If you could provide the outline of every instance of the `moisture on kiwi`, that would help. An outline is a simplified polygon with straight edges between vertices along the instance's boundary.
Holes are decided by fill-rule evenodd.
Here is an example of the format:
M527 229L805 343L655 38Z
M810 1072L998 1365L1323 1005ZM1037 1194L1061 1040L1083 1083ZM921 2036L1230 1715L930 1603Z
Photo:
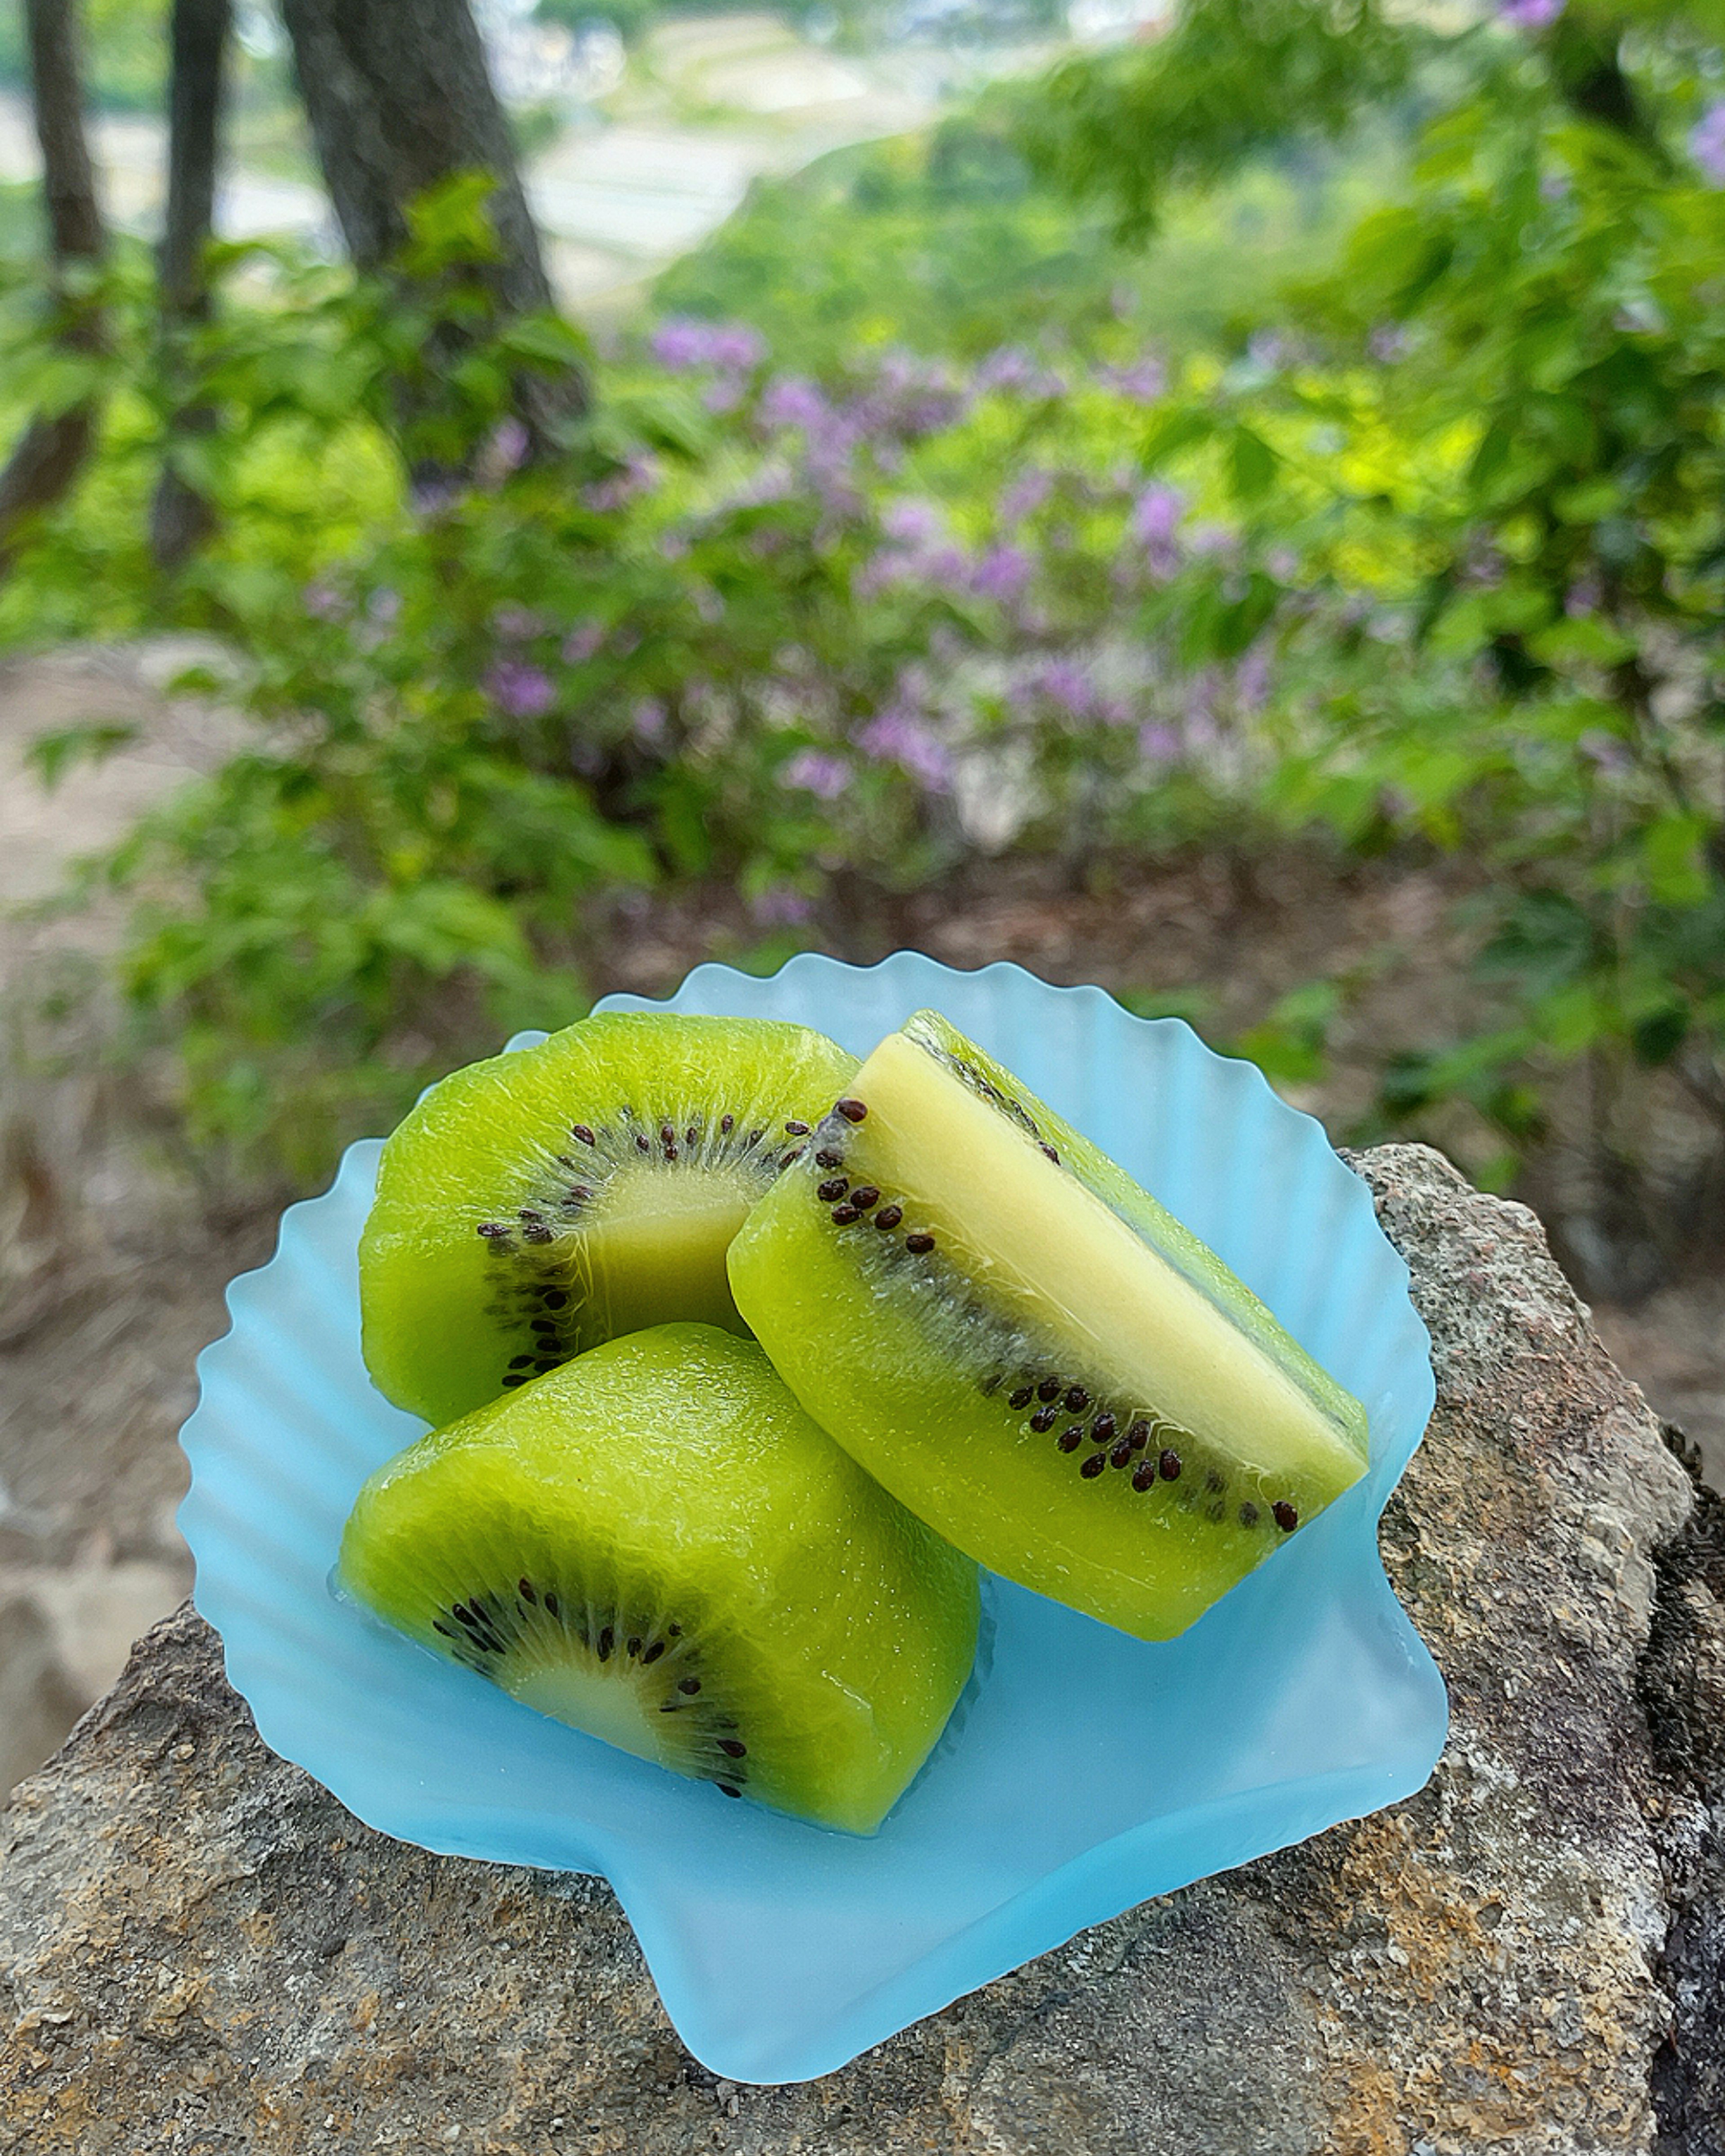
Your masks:
M922 1012L881 1044L814 1133L808 1154L751 1215L729 1253L737 1305L803 1405L889 1490L946 1537L994 1570L1144 1639L1173 1636L1365 1471L1366 1416L1216 1255L1096 1147L935 1012Z
M674 1322L606 1342L409 1447L365 1484L345 1530L337 1583L403 1633L534 1707L665 1767L826 1826L870 1834L917 1771L963 1687L974 1654L978 1611L976 1567L901 1507L803 1412L753 1342L706 1325Z
M724 1251L749 1208L807 1146L812 1125L850 1083L856 1061L819 1034L786 1022L638 1012L601 1014L565 1029L536 1046L467 1066L432 1089L385 1144L360 1258L364 1350L373 1378L388 1398L435 1424L444 1424L611 1337L655 1323L688 1318L744 1331L726 1285Z

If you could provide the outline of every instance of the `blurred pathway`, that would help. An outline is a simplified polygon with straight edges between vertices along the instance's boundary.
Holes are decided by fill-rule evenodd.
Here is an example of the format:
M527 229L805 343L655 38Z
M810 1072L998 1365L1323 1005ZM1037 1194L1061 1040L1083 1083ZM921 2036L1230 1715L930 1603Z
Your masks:
M697 245L737 208L756 177L793 172L833 149L923 126L948 102L990 79L1045 64L1052 46L999 47L971 56L932 47L908 47L863 58L841 57L807 42L777 16L752 13L672 20L648 38L604 110L572 110L562 132L529 164L527 183L561 299L574 311L603 317L617 314L659 270ZM290 234L332 249L336 239L326 198L309 180L250 168L243 162L228 174L218 203L218 226L229 239ZM96 120L91 133L110 216L131 230L151 231L159 214L162 192L163 130L153 117L108 115ZM38 161L27 106L17 96L0 96L0 182L33 179Z

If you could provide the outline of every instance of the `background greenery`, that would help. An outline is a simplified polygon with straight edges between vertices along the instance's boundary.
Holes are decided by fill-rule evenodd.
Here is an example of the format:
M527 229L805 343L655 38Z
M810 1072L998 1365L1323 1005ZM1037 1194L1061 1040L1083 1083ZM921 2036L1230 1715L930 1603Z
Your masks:
M649 317L598 361L596 413L553 462L521 467L508 412L511 375L567 355L559 326L516 325L464 372L457 421L472 482L412 499L388 384L413 362L420 329L387 294L280 254L234 253L196 362L216 429L181 447L222 513L215 542L172 585L151 571L141 535L164 432L146 262L123 249L112 273L110 353L79 374L43 335L32 272L21 266L5 295L7 418L101 380L108 415L100 465L0 588L0 639L14 645L182 624L218 635L254 731L243 754L145 825L105 870L135 908L124 976L140 1040L169 1044L196 1145L306 1178L452 1058L583 1009L593 953L621 913L720 891L716 948L763 964L808 942L846 947L872 907L950 878L1039 862L1050 887L1103 891L1136 864L1271 855L1437 872L1461 988L1378 1043L1354 1130L1436 1135L1486 1179L1531 1189L1558 1148L1582 1163L1569 1249L1584 1271L1633 1284L1677 1261L1725 1163L1725 801L1719 639L1725 559L1725 127L1719 25L1702 12L1513 0L1500 17L1452 23L1278 0L1189 0L1168 36L993 97L927 136L848 152L756 192L732 224L662 280ZM1299 986L1233 1042L1290 1086L1312 1082L1378 968ZM485 243L483 203L461 189L425 206L418 245L455 263ZM49 770L111 744L60 736L39 750ZM1214 983L1193 980L1172 1001L1201 1015Z

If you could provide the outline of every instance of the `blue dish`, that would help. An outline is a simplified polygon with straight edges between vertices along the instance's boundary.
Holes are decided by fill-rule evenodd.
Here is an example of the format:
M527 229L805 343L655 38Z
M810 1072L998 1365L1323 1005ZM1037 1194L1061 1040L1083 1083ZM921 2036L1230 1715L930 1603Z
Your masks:
M364 1476L422 1430L372 1389L360 1356L356 1250L380 1146L353 1146L329 1193L286 1214L275 1258L230 1287L231 1330L200 1358L201 1402L182 1434L193 1476L179 1520L197 1559L197 1606L223 1636L228 1672L267 1741L374 1828L440 1852L606 1876L633 1923L668 2014L689 2049L716 2074L751 2083L824 2075L940 2006L1136 1903L1406 1797L1425 1782L1442 1748L1448 1709L1441 1678L1389 1589L1376 1548L1377 1517L1422 1435L1435 1396L1426 1335L1364 1186L1333 1154L1318 1123L1280 1101L1253 1065L1217 1057L1179 1020L1138 1021L1096 988L1055 988L1008 964L963 974L904 952L866 971L805 954L767 980L702 965L670 1001L673 1009L796 1019L863 1053L917 1008L932 1004L1009 1065L1209 1241L1370 1411L1371 1473L1176 1641L1146 1645L999 1580L986 1581L984 1650L952 1726L875 1839L829 1835L681 1779L541 1717L369 1620L327 1588L346 1513ZM619 996L603 1008L661 1008Z

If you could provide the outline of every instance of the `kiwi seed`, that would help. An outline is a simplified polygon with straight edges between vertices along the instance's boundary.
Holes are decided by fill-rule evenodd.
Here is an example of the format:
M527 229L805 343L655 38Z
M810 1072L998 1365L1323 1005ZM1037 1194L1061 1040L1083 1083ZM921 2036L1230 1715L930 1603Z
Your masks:
M829 1169L839 1168L843 1164L843 1156L829 1148L823 1148L816 1152L814 1158L816 1163L820 1167Z
M1053 1402L1060 1397L1062 1390L1062 1384L1060 1379L1051 1378L1041 1381L1037 1387L1037 1396L1044 1404Z
M1272 1507L1272 1516L1278 1527L1286 1533L1293 1532L1300 1523L1297 1511L1292 1504L1284 1500L1276 1502Z
M1052 1405L1040 1407L1029 1419L1029 1427L1039 1433L1045 1433L1053 1427L1055 1421L1058 1419L1057 1409Z
M935 1245L935 1238L930 1234L920 1232L908 1235L905 1240L905 1249L913 1255L924 1255L932 1250Z
M880 1208L875 1218L875 1226L884 1233L897 1227L903 1217L901 1208L894 1203Z
M870 1185L858 1187L851 1192L850 1202L864 1211L870 1210L879 1203L880 1193L877 1187Z
M1081 1428L1073 1424L1062 1433L1058 1441L1060 1449L1065 1453L1070 1453L1076 1449L1082 1440L1083 1434Z
M1021 1410L1029 1405L1034 1394L1033 1388L1028 1385L1021 1385L1009 1396L1009 1406L1014 1410Z
M824 1182L818 1187L817 1196L824 1203L833 1204L844 1197L848 1188L848 1178L836 1175Z
M1260 1517L1259 1507L1254 1503L1248 1501L1241 1503L1239 1508L1239 1516L1241 1525L1248 1528L1255 1527Z
M1141 1494L1153 1487L1157 1477L1157 1464L1146 1459L1136 1467L1132 1478L1132 1487Z
M1069 1389L1065 1397L1065 1404L1069 1412L1076 1414L1081 1413L1090 1404L1090 1395L1081 1385L1075 1384Z
M1111 1412L1105 1411L1096 1416L1091 1426L1093 1439L1098 1443L1107 1444L1114 1439L1117 1426L1117 1419ZM1068 1393L1066 1403L1069 1408L1074 1408L1074 1393ZM1082 1398L1081 1389L1074 1389Z
M591 1147L597 1145L596 1133L591 1127L584 1124L572 1125L572 1135L578 1141Z
M853 1124L860 1124L865 1119L868 1111L865 1103L855 1098L843 1098L835 1102L835 1112Z
M861 1216L857 1207L849 1203L844 1203L834 1208L830 1216L834 1224L844 1225L853 1223Z
M809 1134L811 1127L807 1123L793 1118L785 1122L784 1129L788 1135L798 1137L803 1137Z
M1106 1467L1106 1455L1099 1452L1092 1452L1081 1464L1080 1472L1086 1479L1092 1479Z
M1172 1449L1165 1449L1161 1453L1158 1465L1161 1478L1170 1481L1178 1479L1182 1472L1183 1463L1179 1454Z

